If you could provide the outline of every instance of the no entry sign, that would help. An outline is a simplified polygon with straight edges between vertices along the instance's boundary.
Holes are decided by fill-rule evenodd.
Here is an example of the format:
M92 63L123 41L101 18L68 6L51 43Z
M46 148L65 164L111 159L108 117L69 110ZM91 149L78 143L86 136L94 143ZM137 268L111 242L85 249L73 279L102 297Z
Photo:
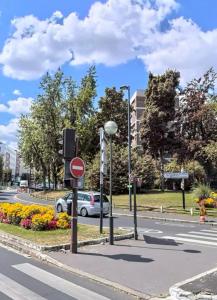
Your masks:
M72 159L70 163L70 171L73 177L78 178L82 177L84 175L85 171L85 166L84 162L81 158L77 157L76 157Z

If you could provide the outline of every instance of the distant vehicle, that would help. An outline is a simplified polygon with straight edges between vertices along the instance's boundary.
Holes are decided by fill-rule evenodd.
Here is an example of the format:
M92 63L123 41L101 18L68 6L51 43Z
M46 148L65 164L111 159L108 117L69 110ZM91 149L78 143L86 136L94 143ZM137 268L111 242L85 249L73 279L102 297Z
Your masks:
M88 216L99 215L100 215L100 193L98 192L89 192L91 191L86 192L82 191L78 191L78 214L79 214L84 217ZM57 212L65 212L69 213L71 204L73 200L73 193L71 192L65 195L65 196L60 198L56 201L55 206ZM109 212L109 203L108 199L105 194L104 196L103 194L103 215L107 215Z
M28 180L21 180L20 183L20 187L23 188L27 188L28 186Z

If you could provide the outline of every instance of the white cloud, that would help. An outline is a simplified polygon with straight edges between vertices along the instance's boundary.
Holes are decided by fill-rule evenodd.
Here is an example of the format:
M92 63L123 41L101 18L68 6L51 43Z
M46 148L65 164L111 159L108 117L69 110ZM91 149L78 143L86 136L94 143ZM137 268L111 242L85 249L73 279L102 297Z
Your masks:
M13 145L13 148L18 148L16 147L17 143L17 135L18 125L19 119L17 118L13 118L15 119L11 119L9 123L5 125L0 125L0 141L5 143L8 144Z
M140 57L144 62L147 67L147 69L155 73L161 73L165 71L165 69L174 68L180 71L182 76L182 84L194 78L202 75L208 68L213 67L217 70L217 29L205 32L201 30L201 28L191 20L187 20L182 17L181 18L175 19L170 22L170 29L164 33L156 33L150 43L151 52L140 55Z
M11 114L15 116L19 116L22 114L28 114L30 110L33 100L33 98L29 97L30 98L18 97L17 99L8 101L8 103L6 104L0 104L0 112L6 112Z
M19 91L21 90L15 89L13 92L13 94L17 96L21 96L23 94Z
M147 0L109 0L105 3L95 2L92 6L86 18L80 19L74 12L62 19L62 12L55 12L51 18L44 20L40 20L32 15L14 19L11 24L15 29L13 35L6 41L4 46L0 55L0 62L3 66L3 73L7 76L19 79L34 79L40 77L46 70L54 70L65 63L71 61L73 65L88 63L101 63L111 66L126 62L131 59L135 58L142 51L146 51L146 39L157 30L161 21L163 21L168 14L177 7L176 0L155 0L151 1Z
M0 55L0 62L3 66L3 73L9 77L28 80L38 78L46 72L55 70L60 66L66 63L77 65L89 63L103 64L109 66L121 64L135 58L140 58L148 70L157 73L162 73L168 68L173 68L181 71L183 82L201 74L212 66L217 69L217 29L204 31L194 22L183 18L171 19L167 31L161 31L161 23L167 20L171 12L178 8L178 0L109 0L104 3L96 2L92 5L87 16L81 20L74 11L64 18L60 11L55 11L49 19L41 20L32 15L14 19L11 24L15 28L13 35L7 39Z

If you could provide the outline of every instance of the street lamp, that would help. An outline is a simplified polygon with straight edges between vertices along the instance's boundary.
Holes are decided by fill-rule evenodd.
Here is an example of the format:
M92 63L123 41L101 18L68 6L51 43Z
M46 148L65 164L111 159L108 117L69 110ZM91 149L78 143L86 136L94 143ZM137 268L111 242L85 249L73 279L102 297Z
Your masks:
M132 200L131 183L130 177L131 175L131 130L130 113L130 86L124 86L126 85L122 86L119 88L123 91L127 90L128 92L128 179L129 197L129 208L131 212L132 210Z
M104 127L105 131L108 135L110 140L110 193L109 218L109 241L110 245L113 245L113 223L112 206L112 135L114 135L117 131L118 128L116 123L113 121L109 121L105 123Z

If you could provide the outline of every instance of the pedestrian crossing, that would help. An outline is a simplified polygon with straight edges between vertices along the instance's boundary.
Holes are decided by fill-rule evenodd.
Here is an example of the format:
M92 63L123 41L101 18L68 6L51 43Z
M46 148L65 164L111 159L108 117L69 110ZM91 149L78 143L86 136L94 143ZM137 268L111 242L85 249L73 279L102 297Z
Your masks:
M44 270L29 263L21 263L23 264L12 265L12 269L13 268L20 272L20 275L24 274L28 276L32 279L42 283L72 298L72 299L87 300L109 300L109 299L88 289L84 288L69 281ZM11 299L16 300L49 300L53 298L45 297L39 293L36 293L26 286L19 283L5 275L0 273L0 291L4 294Z
M171 239L176 241L177 242L183 242L199 244L203 245L214 246L216 247L217 245L217 230L213 229L214 230L206 229L201 229L203 230L195 231L190 231L186 233L177 233L176 235L172 236L164 236L161 238L166 239Z

